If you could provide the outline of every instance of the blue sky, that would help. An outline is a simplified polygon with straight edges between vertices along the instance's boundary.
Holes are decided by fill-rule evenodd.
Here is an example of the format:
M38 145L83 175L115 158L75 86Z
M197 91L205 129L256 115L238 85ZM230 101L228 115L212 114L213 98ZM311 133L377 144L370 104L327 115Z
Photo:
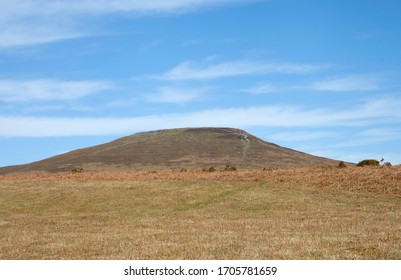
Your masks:
M384 159L394 164L401 164L401 2L397 0L266 0L178 0L170 1L152 0L144 1L62 0L58 1L36 0L1 0L0 6L0 166L27 163L71 150L102 143L141 131L181 127L221 126L241 128L267 141L320 156L355 162L368 158Z

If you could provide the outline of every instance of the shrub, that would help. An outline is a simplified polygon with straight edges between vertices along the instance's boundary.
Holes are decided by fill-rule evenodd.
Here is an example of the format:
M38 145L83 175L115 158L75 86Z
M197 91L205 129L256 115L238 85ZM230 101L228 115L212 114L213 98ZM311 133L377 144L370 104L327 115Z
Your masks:
M385 167L392 167L392 164L390 162L386 162L382 165Z
M83 173L84 171L84 169L80 167L79 168L75 168L71 169L71 172L74 173Z
M346 168L346 164L342 161L340 163L339 161L338 167L341 168Z
M202 171L205 172L214 172L218 170L214 167L209 167L211 168L203 168Z
M268 168L265 167L261 170L264 171L271 171L279 169L276 167L266 167Z
M234 166L230 165L226 165L226 168L225 166L224 171L237 171L237 168Z
M380 162L378 160L372 159L366 159L361 161L356 165L360 167L367 166L380 166Z

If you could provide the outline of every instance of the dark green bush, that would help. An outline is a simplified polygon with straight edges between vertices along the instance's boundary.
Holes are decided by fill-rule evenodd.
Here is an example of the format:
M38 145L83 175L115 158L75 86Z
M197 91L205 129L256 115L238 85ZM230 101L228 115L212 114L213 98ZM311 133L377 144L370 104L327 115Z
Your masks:
M372 159L366 159L361 161L356 165L360 167L367 166L380 166L380 162L378 160Z

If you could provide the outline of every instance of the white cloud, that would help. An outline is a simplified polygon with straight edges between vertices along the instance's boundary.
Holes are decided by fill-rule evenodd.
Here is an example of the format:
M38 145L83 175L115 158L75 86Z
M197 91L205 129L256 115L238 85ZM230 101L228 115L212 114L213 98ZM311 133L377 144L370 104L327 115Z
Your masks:
M372 117L376 116L395 118L392 120L394 121L398 119L401 118L401 100L397 99L387 98L383 98L381 99L377 99L371 100L362 105L360 109L359 110L364 113L368 118L370 114Z
M147 51L153 48L160 46L162 43L162 41L158 40L152 40L154 41L143 43L141 44L139 48L140 51Z
M362 146L375 144L378 143L382 143L388 141L395 141L401 139L401 131L397 129L387 128L370 128L372 129L367 129L357 134L351 139L347 139L333 146L333 147L338 148L358 147Z
M253 94L265 94L275 92L279 90L274 86L270 84L266 83L265 84L261 84L253 87L248 88L242 91Z
M32 22L28 25L20 24L6 24L2 25L0 21L0 48L4 48L16 46L35 45L39 44L43 44L61 40L72 39L82 37L88 35L83 32L70 27L66 24L63 26L56 26L54 22L49 22L46 24L42 23L40 24Z
M196 80L213 79L248 75L274 73L287 74L303 74L319 70L328 66L323 66L307 64L276 63L272 63L249 60L237 60L235 61L231 61L212 64L208 61L199 64L189 61L183 62L161 75L152 77L155 78L165 80Z
M73 18L73 16L67 16L62 13L53 13L51 9L47 10L47 5L56 4L56 1L34 1L24 0L16 1L10 0L0 1L0 48L41 44L80 37L89 35L79 24L79 21Z
M37 80L0 80L0 101L7 102L45 101L58 100L72 100L81 98L88 95L112 88L112 86L109 82L103 81L61 81L53 80L39 79Z
M125 134L147 130L180 127L201 127L205 126L222 127L235 127L244 128L252 126L260 126L288 128L299 127L309 128L341 126L369 125L374 122L388 121L401 122L401 114L398 109L401 105L400 101L389 101L372 101L360 106L341 111L326 108L314 109L306 109L288 106L270 106L235 108L217 109L181 114L155 115L129 118L50 118L28 117L0 117L0 136L17 137L37 137L91 135L108 135ZM378 107L384 109L378 111Z
M147 102L158 103L182 103L180 104L191 102L197 100L207 89L189 89L181 88L167 87L163 87L158 89L155 93L148 94L146 98Z
M329 131L322 131L306 130L304 131L298 131L280 132L269 136L271 139L282 142L292 142L307 141L311 141L319 139L324 139L331 138L329 139L337 138L341 137L341 134L337 132Z
M354 76L338 78L333 78L317 82L311 84L310 88L314 90L321 91L336 91L340 92L353 91L372 91L379 90L378 79L369 75L364 76Z
M192 40L188 40L183 43L182 46L186 47L200 44L202 43L202 40L200 39L190 39Z
M3 11L0 16L12 18L16 16L31 16L35 14L43 16L52 15L100 14L106 14L118 12L152 13L163 12L170 12L185 11L205 6L214 5L219 5L231 3L252 2L252 0L172 0L168 1L162 0L150 0L146 1L140 0L62 0L55 1L41 0L2 0L2 4Z
M377 139L383 141L388 140L401 139L401 130L392 128L373 128L375 129L370 129L364 130L361 134L361 136L367 137L373 139Z
M134 15L142 15L160 13L181 13L207 6L229 4L243 2L252 2L252 0L174 0L170 1L158 0L150 0L146 1L140 0L60 0L56 1L42 0L2 0L0 3L0 48L18 46L32 45L85 36L92 32L88 28L88 22L99 16L103 16L108 14L127 13ZM85 26L81 23L85 20Z

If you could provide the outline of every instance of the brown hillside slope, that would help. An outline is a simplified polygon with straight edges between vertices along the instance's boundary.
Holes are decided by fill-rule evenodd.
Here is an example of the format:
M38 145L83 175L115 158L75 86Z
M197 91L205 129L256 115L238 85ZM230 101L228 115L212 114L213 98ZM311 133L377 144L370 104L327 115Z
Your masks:
M81 167L87 170L118 168L140 169L149 168L200 168L213 166L218 167L230 165L245 169L272 167L282 168L333 165L339 164L333 160L314 156L266 142L240 129L228 128L182 128L176 129L162 130L140 133L118 139L108 143L76 150L29 164L0 168L0 173L32 171L46 171L53 172L70 170L77 167Z

